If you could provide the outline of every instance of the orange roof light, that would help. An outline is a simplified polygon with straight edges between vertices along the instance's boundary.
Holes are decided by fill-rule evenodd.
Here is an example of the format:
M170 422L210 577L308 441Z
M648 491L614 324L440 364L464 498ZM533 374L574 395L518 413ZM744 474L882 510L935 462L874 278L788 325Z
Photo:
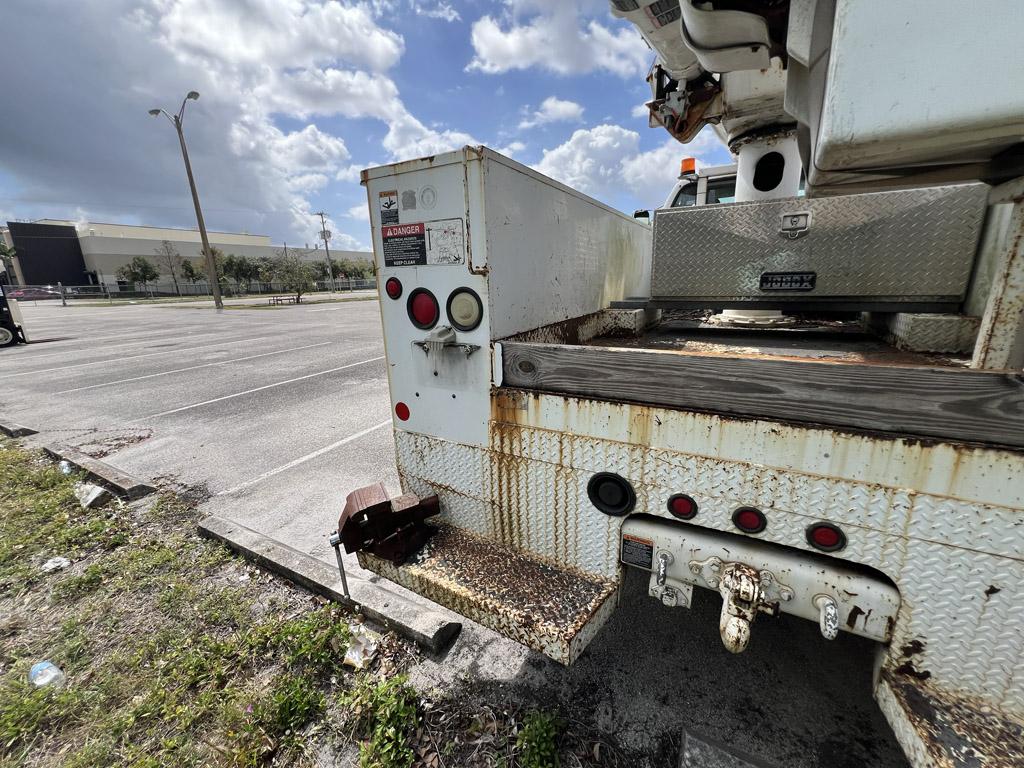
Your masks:
M690 174L696 172L696 159L693 157L684 157L681 162L680 174Z

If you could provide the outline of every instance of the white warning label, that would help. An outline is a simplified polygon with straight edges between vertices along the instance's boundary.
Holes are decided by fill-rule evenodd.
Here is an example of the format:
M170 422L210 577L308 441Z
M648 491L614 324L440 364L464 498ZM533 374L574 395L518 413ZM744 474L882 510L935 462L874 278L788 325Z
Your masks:
M379 201L381 225L390 225L399 224L399 215L398 192L397 190L379 192Z

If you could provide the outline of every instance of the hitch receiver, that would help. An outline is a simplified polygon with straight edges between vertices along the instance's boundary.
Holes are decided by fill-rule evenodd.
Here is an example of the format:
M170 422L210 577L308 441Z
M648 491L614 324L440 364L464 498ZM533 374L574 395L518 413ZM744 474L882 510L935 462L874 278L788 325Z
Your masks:
M420 549L437 530L426 523L426 519L440 513L438 497L434 495L421 499L413 494L404 494L391 500L381 482L351 492L348 496L338 524L338 533L347 553L365 551L398 565Z

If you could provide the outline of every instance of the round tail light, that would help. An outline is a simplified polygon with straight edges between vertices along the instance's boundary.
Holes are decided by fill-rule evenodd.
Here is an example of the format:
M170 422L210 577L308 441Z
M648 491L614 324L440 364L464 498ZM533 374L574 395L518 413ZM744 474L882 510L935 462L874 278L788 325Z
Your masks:
M629 482L617 474L602 472L594 475L588 483L587 492L592 504L601 512L616 517L625 515L632 511L636 503L635 491Z
M407 304L407 310L411 321L419 329L428 330L436 324L439 316L439 306L437 300L431 292L422 288L418 288L410 293Z
M692 519L697 514L698 506L694 500L689 496L685 494L674 494L668 499L667 508L670 514L679 519L686 520Z
M410 417L410 408L403 402L398 402L395 406L395 415L402 421L407 421Z
M387 294L391 299L396 300L401 297L403 290L402 282L397 277L389 277L385 284L385 290Z
M478 327L482 319L483 310L482 303L477 293L468 287L461 287L452 292L448 299L446 309L448 317L454 327L458 330L466 332L471 331Z
M846 546L846 538L844 533L836 526L829 523L821 522L810 525L806 530L807 542L812 546L822 551L830 552L839 551Z
M766 528L767 522L766 518L760 510L752 507L740 507L732 514L732 523L743 532L752 534L761 532Z

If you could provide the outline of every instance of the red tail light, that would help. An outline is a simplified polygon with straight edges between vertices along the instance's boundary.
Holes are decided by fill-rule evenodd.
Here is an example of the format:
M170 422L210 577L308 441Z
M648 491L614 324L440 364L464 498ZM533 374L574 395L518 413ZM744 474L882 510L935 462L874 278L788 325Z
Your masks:
M829 523L815 523L807 528L806 533L808 544L820 550L830 552L841 550L846 546L846 538L841 529Z
M410 408L403 402L398 402L395 406L395 415L402 421L407 421L410 416Z
M733 514L732 521L735 526L746 533L758 533L766 529L767 521L763 513L758 509L751 507L739 507Z
M432 328L437 322L439 315L439 306L437 300L431 292L422 288L416 288L409 296L407 308L410 319L416 327L425 330Z
M691 519L697 514L698 506L694 500L689 496L685 494L674 494L668 499L667 508L670 513L677 518L685 520Z
M394 277L387 278L385 285L385 290L387 294L391 299L396 300L401 297L403 290L402 284L398 278Z

